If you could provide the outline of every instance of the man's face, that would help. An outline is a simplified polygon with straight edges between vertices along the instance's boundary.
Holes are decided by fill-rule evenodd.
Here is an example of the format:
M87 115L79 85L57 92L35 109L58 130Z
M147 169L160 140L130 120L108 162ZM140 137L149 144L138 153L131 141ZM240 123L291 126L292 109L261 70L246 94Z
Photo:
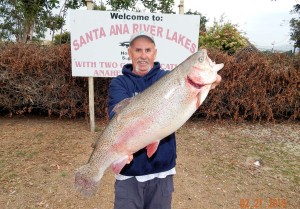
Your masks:
M153 67L156 56L157 50L154 43L152 41L145 37L140 37L133 41L132 45L128 48L128 52L130 59L131 57L133 68L133 73L137 74L138 75L143 76L148 73L151 69Z

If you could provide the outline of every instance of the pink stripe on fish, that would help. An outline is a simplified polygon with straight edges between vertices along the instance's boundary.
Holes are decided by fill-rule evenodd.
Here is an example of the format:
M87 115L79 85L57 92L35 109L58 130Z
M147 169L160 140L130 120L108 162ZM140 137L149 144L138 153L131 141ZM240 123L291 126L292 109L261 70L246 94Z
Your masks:
M113 146L112 147L113 150L123 150L127 151L127 154L133 154L133 151L137 149L134 147L127 147L126 145L128 141L144 132L148 129L150 120L152 119L148 118L150 119L138 120L137 120L131 124L127 124L127 128L124 128L117 138ZM137 144L137 147L144 147L148 145L143 145L143 141L142 140L140 144Z

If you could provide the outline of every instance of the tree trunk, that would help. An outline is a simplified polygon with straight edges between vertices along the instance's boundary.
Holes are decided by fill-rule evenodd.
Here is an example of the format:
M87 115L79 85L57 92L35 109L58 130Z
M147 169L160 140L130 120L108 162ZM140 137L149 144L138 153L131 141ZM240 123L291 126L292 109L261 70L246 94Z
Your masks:
M27 43L27 41L32 40L33 30L33 25L34 25L32 20L25 20L25 25L22 38L21 41L23 43Z

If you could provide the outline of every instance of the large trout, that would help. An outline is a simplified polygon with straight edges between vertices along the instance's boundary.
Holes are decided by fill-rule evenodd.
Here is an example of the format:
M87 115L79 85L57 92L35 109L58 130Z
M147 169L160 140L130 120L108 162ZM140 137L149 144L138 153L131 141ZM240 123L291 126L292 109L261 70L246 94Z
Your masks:
M216 82L220 82L220 77L216 73L225 65L212 62L204 48L189 57L169 73L164 76L151 86L144 91L128 101L128 99L124 100L117 105L114 110L116 114L111 120L96 142L94 149L87 164L79 168L75 175L75 186L83 195L88 196L94 195L97 191L99 182L105 171L110 165L115 173L119 173L126 163L130 162L134 153L146 146L148 158L155 153L160 140L174 132L184 124L201 105Z

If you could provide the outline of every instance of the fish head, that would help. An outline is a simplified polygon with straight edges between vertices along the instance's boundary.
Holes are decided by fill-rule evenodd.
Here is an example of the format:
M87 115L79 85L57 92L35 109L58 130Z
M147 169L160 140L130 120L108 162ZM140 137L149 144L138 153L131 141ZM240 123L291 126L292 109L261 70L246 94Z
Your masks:
M187 64L187 66L185 66L186 74L186 80L188 84L197 89L201 89L204 86L210 85L216 82L218 78L217 72L220 70L224 67L224 63L218 64L217 64L210 59L207 54L207 50L205 49L200 49L200 50L189 57Z

